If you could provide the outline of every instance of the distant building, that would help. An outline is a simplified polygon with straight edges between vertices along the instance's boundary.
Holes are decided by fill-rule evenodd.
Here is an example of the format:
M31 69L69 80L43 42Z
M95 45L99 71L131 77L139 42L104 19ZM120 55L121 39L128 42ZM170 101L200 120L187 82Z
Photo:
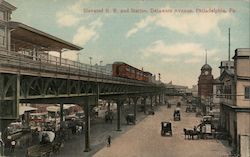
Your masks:
M219 114L220 112L220 104L222 96L221 97L223 84L220 80L219 77L215 79L214 78L213 85L213 94L212 105L212 109L213 113ZM221 61L219 68L220 68L220 75L225 71L227 71L233 74L234 74L234 61L230 61L228 60L226 61Z
M219 66L220 70L220 74L222 74L224 70L227 70L233 73L234 73L234 61L222 61L220 67Z
M214 79L212 73L212 69L210 65L208 64L207 63L207 57L205 63L202 67L201 69L201 73L199 77L198 84L198 96L200 99L200 104L199 104L201 109L204 114L206 114L210 111L211 107L212 100L213 88L213 83Z
M204 99L212 96L213 90L213 81L214 79L212 73L212 69L210 65L206 63L206 64L202 66L201 71L201 73L199 77L198 84L198 96Z
M191 90L193 97L198 97L198 85L193 85L191 89Z
M222 88L221 95L223 96L221 99L221 127L231 135L233 147L237 150L238 153L242 154L250 152L249 147L243 152L239 150L245 150L240 148L246 145L250 145L250 51L249 47L244 49L236 49L234 58L233 56L234 62L234 70L226 69L228 68L223 69L219 79L222 83ZM240 140L243 136L248 138L248 143L240 143L244 140Z

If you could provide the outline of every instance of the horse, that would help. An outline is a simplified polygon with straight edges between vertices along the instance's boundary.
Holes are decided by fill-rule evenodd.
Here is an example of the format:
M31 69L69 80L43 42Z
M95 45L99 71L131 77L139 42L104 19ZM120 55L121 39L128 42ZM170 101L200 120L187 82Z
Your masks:
M193 130L188 130L184 128L183 131L184 129L185 140L187 135L189 140L190 138L193 139L194 139L194 136L197 136L197 140L199 137L199 132L197 131L195 130L197 129Z
M183 130L184 132L185 138L185 140L187 135L189 140L191 137L193 140L193 130L188 130L184 128Z

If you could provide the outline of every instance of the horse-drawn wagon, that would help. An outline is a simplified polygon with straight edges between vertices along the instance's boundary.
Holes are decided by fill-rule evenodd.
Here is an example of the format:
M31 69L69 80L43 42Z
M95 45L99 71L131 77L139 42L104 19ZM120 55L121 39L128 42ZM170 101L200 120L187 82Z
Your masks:
M106 111L105 114L105 122L107 123L109 121L112 123L114 116L114 115L113 111Z
M174 117L174 121L178 121L176 120L180 121L181 119L180 110L179 109L175 109L173 116Z
M172 136L172 124L169 122L161 122L161 134L162 136L166 136L167 135Z
M188 105L186 108L186 112L196 112L196 107L192 105Z
M51 157L53 154L58 152L60 148L62 143L61 140L57 139L55 139L55 134L53 132L49 131L44 131L39 134L40 142L40 144L34 145L28 148L27 150L26 157Z
M135 125L135 115L133 114L127 114L126 119L127 124L130 124L131 123Z

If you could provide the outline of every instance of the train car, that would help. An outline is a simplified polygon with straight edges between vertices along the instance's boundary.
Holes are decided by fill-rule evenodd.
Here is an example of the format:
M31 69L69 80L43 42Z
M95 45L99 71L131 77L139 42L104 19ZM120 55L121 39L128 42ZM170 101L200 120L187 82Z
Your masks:
M115 77L120 77L136 80L148 82L150 82L150 78L152 77L152 74L148 72L145 72L134 67L127 64L123 62L114 62L112 66L112 75Z
M144 78L143 76L143 81L148 82L152 82L152 73L148 72L143 72Z

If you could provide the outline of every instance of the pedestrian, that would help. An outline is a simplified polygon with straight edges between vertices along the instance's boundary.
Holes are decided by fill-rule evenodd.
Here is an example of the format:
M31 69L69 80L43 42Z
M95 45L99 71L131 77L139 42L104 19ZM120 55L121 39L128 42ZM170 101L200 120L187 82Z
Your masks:
M15 139L14 141L13 139L11 142L11 152L14 152L15 147L16 143Z
M198 131L197 130L197 127L195 125L194 127L194 132Z
M111 145L111 138L110 134L107 138L107 147L110 147Z

